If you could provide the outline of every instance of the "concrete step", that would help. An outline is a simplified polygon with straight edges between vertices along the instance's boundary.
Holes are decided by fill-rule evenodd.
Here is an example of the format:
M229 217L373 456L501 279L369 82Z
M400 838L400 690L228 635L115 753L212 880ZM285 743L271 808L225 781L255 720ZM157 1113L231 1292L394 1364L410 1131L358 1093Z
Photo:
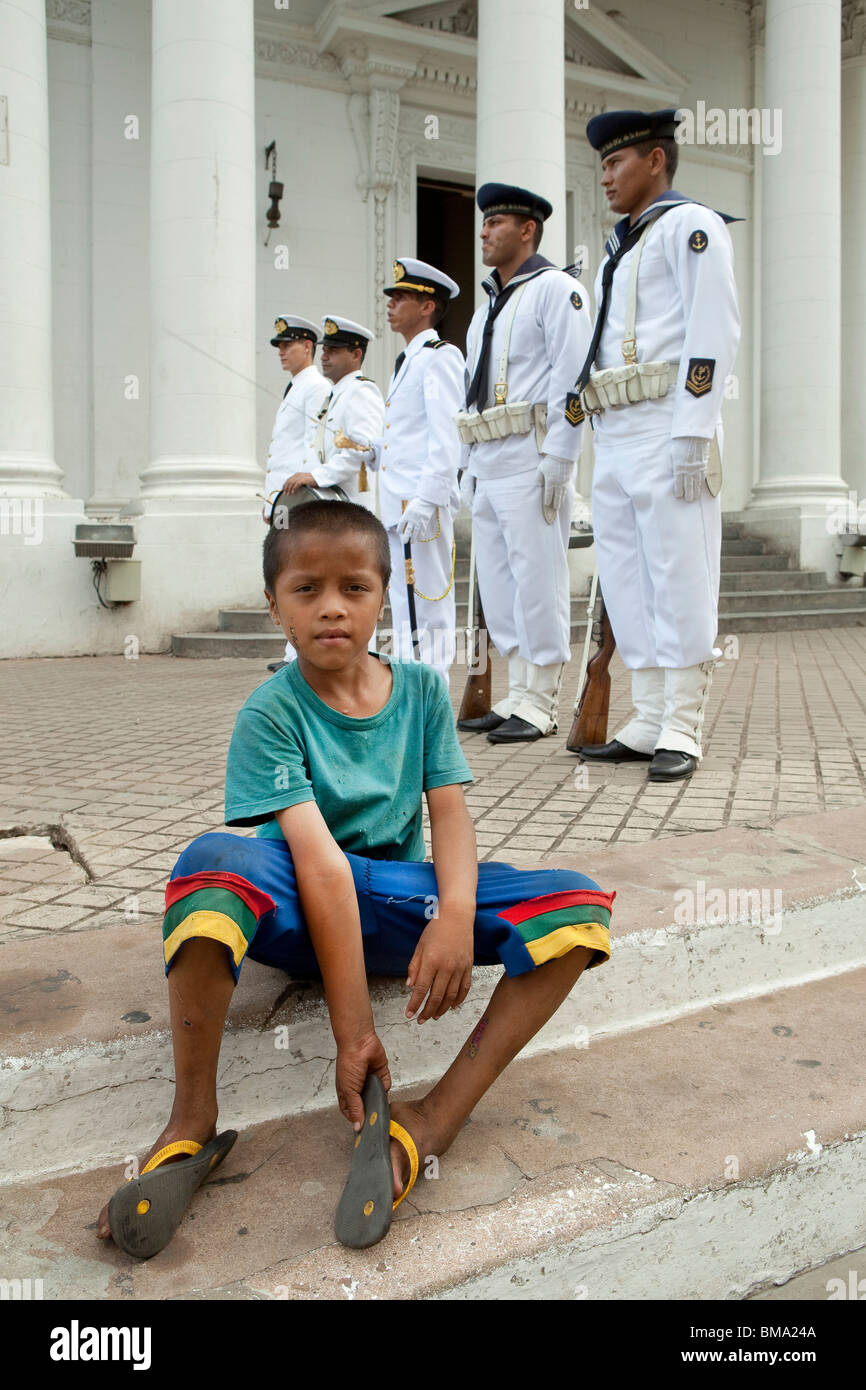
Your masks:
M277 659L285 650L285 637L271 624L271 635L257 632L223 632L174 634L172 638L172 656L188 658L225 657L260 658L269 661Z
M735 631L739 634L773 631L802 630L866 625L866 609L854 609L782 610L770 612L759 610L744 612L733 612L721 610L718 617L718 633Z
M722 526L722 540L737 539L741 538L741 523L723 521Z
M772 830L736 829L680 835L665 841L538 857L539 865L576 867L618 895L613 918L614 956L609 964L593 972L529 1046L532 1053L665 1022L714 1004L728 1003L866 965L861 875L866 807L780 821ZM167 994L160 964L160 921L125 922L118 912L118 925L67 933L50 932L8 943L0 954L0 993L13 1003L0 1019L0 1183L118 1161L152 1142L154 1115L168 1111L172 1070ZM219 1067L224 1118L237 1128L331 1105L335 1048L320 987L248 961L233 999ZM465 1015L450 1013L432 1031L406 1022L403 981L375 980L371 990L374 1013L396 1074L405 1086L430 1081L465 1039ZM482 967L474 972L473 999L486 994L499 976L498 968ZM695 802L695 831L702 828L700 805ZM285 1024L287 1046L277 1045Z
M827 590L829 586L826 574L822 571L790 570L764 570L722 571L722 581L725 592L751 591L756 594L770 590L803 591Z
M96 1171L13 1184L2 1195L15 1220L4 1227L4 1270L42 1279L44 1299L386 1300L739 1300L861 1245L866 1184L865 972L861 970L735 1002L709 1004L684 1017L533 1056L521 1055L480 1102L449 1150L437 1159L422 1154L421 1174L383 1241L366 1251L342 1248L333 1236L333 1215L348 1170L352 1137L327 1084L322 1113L296 1114L251 1128L223 1094L220 1126L242 1130L224 1164L196 1195L169 1247L150 1260L139 1263L93 1235L97 1212L125 1177L124 1155L137 1152L116 1106L106 1105L106 1124L117 1146L118 1161ZM137 1087L152 1137L166 1115L170 1095L146 1093L143 1080ZM386 1043L401 1100L405 1081L389 1034ZM592 976L579 982L574 995L585 1006L597 989ZM439 1072L449 1058L429 1039Z
M750 538L722 539L722 553L727 556L764 555L767 551L767 542Z
M750 611L760 605L760 611L769 614L779 610L792 614L802 611L811 612L826 610L836 613L846 611L863 611L866 615L866 588L831 588L824 589L805 589L798 591L785 588L772 588L759 593L747 592L733 592L724 587L720 592L719 605L727 614Z
M771 571L786 571L791 567L788 558L782 555L769 554L729 555L723 549L721 557L721 571L723 575L727 572L747 571L752 572L760 570Z

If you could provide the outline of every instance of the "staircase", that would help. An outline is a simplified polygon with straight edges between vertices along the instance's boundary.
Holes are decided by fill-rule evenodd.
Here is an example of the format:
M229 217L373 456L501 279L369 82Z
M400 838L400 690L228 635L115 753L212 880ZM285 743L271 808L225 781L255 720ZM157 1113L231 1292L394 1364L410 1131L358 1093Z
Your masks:
M866 588L832 587L823 572L791 568L789 557L772 550L769 542L745 537L739 523L723 522L719 634L866 624ZM221 609L216 632L188 633L172 636L172 654L181 657L243 657L275 661L283 654L285 639L275 628L266 609ZM458 539L455 569L455 588L458 629L468 627L469 546ZM585 629L585 603L578 597L573 598L571 638L573 644L583 640ZM382 627L391 627L390 607L387 602Z
M832 587L824 572L791 568L788 557L771 549L770 542L744 537L740 523L723 522L723 530L719 608L719 634L856 625L866 625L866 588Z

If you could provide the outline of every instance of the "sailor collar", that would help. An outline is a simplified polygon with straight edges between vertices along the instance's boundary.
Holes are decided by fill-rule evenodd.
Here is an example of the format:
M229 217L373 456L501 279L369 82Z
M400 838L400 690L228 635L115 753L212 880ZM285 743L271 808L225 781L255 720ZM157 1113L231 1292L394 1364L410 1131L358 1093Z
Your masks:
M534 278L544 270L557 268L549 260L538 254L534 254L521 264L516 272L509 280L505 288L507 289ZM492 298L496 298L503 293L503 287L500 280L498 268L495 268L491 274L482 281L482 286Z
M640 215L632 224L627 214L618 221L606 243L606 250L609 256L613 256L616 252L627 234L651 221L672 208L679 205L694 204L698 206L707 206L674 190L670 189L658 196ZM728 224L742 219L717 211L718 216Z

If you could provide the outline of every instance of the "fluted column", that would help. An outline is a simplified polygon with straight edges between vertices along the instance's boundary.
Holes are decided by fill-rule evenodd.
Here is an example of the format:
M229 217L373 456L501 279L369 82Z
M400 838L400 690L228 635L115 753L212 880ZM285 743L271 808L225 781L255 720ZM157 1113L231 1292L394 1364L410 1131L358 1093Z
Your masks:
M0 92L7 98L8 136L0 153L0 495L39 498L64 497L61 472L54 459L52 364L52 291L50 179L45 0L0 0Z
M842 261L844 291L841 320L842 338L842 473L862 504L866 498L866 393L863 388L863 357L866 344L866 242L862 233L866 220L866 35L864 31L859 40L864 50L845 60L842 69L842 226L843 230Z
M814 521L813 540L819 540L821 512L846 494L840 471L841 151L840 94L840 0L766 0L764 104L782 112L782 148L774 157L755 151L763 166L762 276L762 418L760 478L754 489L751 507L797 507ZM801 559L818 563L818 550L802 541Z
M141 474L142 497L228 498L251 497L261 486L261 471L255 460L255 327L254 48L252 0L152 0L151 271L151 461Z
M555 210L545 226L542 250L549 260L561 266L566 262L565 231L565 203L564 8L562 0L479 0L477 123L477 182L500 181L526 187L550 199Z

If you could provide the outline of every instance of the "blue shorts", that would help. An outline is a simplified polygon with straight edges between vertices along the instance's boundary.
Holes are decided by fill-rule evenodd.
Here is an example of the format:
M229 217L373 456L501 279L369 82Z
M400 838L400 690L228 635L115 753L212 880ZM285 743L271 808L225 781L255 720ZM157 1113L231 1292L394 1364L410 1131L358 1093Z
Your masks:
M182 944L195 935L220 940L227 948L236 981L245 955L300 978L321 978L315 954L302 913L291 852L285 840L243 837L227 833L208 833L193 841L179 858L167 887L163 937L166 974ZM502 964L509 976L521 975L579 945L595 951L589 968L602 964L610 955L609 924L614 893L604 893L594 881L575 871L563 869L519 870L506 863L479 864L474 931L475 965ZM367 858L347 853L357 893L366 966L368 973L404 977L420 936L436 912L437 886L433 864Z

